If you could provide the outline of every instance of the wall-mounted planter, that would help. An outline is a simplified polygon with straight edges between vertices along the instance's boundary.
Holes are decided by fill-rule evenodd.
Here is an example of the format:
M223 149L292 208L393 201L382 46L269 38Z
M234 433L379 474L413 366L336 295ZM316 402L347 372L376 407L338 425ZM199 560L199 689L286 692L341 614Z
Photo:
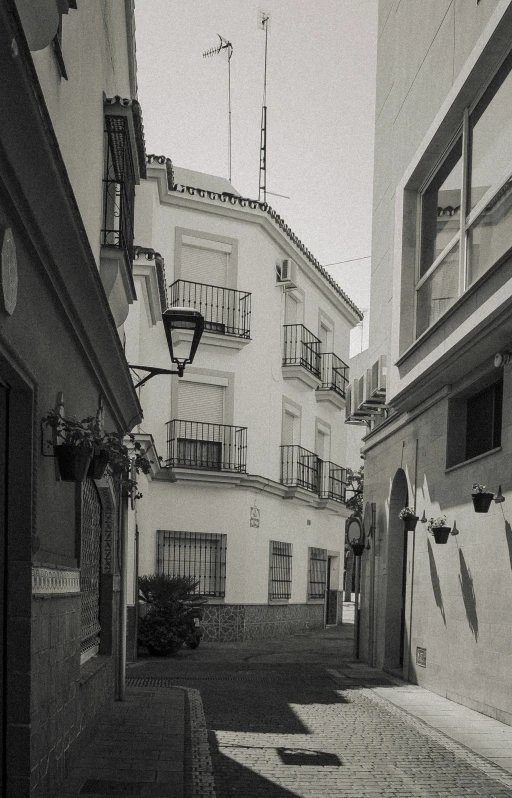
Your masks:
M446 544L450 533L451 529L450 527L438 527L432 529L432 531L436 544Z
M102 478L109 462L109 453L105 450L99 450L94 452L88 469L87 476L93 479L98 480Z
M472 494L472 498L475 512L480 513L487 513L494 496L494 493L483 492L480 492Z
M91 449L70 444L61 444L54 447L55 457L56 455L60 476L63 481L67 481L82 482L87 475L92 455Z
M404 527L405 531L414 531L416 527L419 517L417 516L409 516L404 519Z

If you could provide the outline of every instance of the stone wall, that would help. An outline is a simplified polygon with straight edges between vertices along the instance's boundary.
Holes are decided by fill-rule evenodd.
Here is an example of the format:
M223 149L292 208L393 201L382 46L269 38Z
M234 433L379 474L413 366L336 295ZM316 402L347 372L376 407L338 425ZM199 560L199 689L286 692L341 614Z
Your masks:
M272 638L304 631L309 629L322 628L324 624L324 603L318 604L249 605L207 605L202 622L204 633L203 640L219 642L237 641Z

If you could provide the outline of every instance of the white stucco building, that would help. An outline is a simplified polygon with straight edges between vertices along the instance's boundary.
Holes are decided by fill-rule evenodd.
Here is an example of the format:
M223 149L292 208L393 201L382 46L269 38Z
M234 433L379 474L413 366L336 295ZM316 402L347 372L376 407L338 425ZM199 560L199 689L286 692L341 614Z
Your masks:
M237 640L341 622L340 580L343 570L345 502L346 428L343 422L350 331L362 314L267 203L242 198L226 180L174 167L168 159L150 156L136 202L136 244L139 248L133 271L139 299L132 307L126 327L128 361L133 364L169 367L169 354L159 313L161 306L191 306L201 311L207 324L193 365L186 368L183 378L159 376L152 379L139 391L145 417L140 431L151 435L162 466L147 485L132 517L134 573L193 573L210 601L204 622L207 639ZM135 524L139 543L135 548Z
M363 555L361 655L372 664L399 672L403 677L507 723L512 723L512 642L508 612L512 600L511 465L512 450L511 373L509 353L512 341L512 253L510 136L512 100L512 3L508 0L399 2L380 0L379 17L371 315L369 364L387 358L386 412L377 417L359 396L361 416L374 419L365 440L365 501L375 505L376 523L370 548ZM483 485L497 497L500 485L505 504L492 502L487 514L474 511L471 493L474 482ZM426 518L444 516L452 533L442 546L427 531ZM406 531L397 514L406 504L414 507L419 518L415 531Z

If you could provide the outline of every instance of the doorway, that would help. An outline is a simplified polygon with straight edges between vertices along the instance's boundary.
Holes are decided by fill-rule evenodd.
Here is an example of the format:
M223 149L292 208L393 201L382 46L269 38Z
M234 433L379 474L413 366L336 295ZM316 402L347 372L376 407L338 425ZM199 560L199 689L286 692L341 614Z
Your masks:
M405 618L407 583L407 533L404 529L404 524L397 516L403 507L408 506L408 489L406 475L402 468L396 472L392 485L389 508L389 519L387 549L387 566L385 620L384 667L390 670L402 671L404 663L404 654L406 639L406 629Z
M333 589L333 585L337 585L337 573L338 557L332 556L328 556L327 561L326 599L326 626L336 625L337 621L337 612L338 592L337 588Z
M9 401L9 388L0 381L0 522L0 626L1 630L0 639L0 793L2 796L5 792L6 711L5 670L7 635L7 578L7 552L6 548L7 536L7 503L6 499L8 479L8 423Z

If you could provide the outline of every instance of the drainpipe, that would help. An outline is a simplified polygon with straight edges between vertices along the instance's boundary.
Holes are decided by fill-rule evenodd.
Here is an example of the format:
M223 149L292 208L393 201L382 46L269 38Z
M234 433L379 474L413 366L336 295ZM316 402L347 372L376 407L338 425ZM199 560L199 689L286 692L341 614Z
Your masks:
M121 701L125 701L126 681L126 664L127 604L127 498L120 495L119 502L119 511L118 516L120 544L121 550L121 563L119 601L119 629L118 652L118 689L117 700Z

